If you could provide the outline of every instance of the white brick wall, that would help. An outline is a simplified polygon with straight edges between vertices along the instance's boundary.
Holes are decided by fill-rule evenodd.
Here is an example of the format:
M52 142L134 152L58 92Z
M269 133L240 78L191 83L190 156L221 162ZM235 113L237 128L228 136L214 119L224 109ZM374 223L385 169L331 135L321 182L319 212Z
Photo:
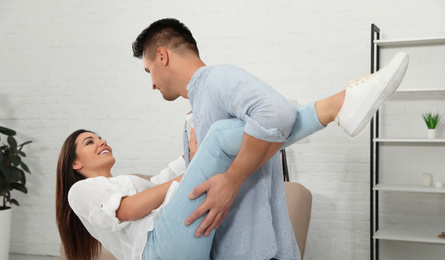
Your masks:
M413 1L371 1L364 3L343 0L333 1L223 1L219 2L170 0L158 1L66 1L24 1L2 0L0 4L0 125L16 129L20 140L34 140L33 144L26 147L27 161L33 173L28 178L29 195L13 193L22 205L13 209L11 252L57 255L60 243L55 223L54 198L56 161L62 141L74 130L84 128L98 132L113 146L117 160L114 170L115 175L137 172L155 174L181 153L183 116L190 108L186 100L165 102L159 93L151 91L149 77L143 70L141 61L132 58L131 43L141 30L157 19L165 17L176 17L185 23L194 33L204 61L208 64L230 63L243 67L269 83L289 99L297 100L301 104L322 98L341 90L348 81L367 74L369 70L370 24L375 22L383 31L382 37L409 38L420 36L445 36L445 2L439 0ZM327 129L309 138L309 142L294 146L288 152L292 180L301 182L311 190L314 196L312 218L305 259L369 259L369 159L368 130L353 139L346 136L341 129L329 125Z

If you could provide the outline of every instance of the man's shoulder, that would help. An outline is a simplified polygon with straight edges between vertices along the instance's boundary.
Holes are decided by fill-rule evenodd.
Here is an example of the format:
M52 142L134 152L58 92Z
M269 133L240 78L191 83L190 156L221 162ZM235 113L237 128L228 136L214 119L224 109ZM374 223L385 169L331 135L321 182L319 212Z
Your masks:
M217 65L209 66L209 71L214 72L240 72L247 73L245 70L240 67L234 65L228 64L221 64Z
M221 85L225 87L229 85L235 84L236 85L247 80L250 80L256 77L244 69L240 67L234 65L226 64L221 64L219 65L209 66L207 73L207 83L211 83L215 85Z

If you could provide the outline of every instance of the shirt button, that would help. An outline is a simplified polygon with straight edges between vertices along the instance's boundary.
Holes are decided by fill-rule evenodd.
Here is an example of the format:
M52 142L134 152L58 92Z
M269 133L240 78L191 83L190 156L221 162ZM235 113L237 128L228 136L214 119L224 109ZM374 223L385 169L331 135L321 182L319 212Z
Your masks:
M100 208L103 208L104 204L101 203L100 206Z

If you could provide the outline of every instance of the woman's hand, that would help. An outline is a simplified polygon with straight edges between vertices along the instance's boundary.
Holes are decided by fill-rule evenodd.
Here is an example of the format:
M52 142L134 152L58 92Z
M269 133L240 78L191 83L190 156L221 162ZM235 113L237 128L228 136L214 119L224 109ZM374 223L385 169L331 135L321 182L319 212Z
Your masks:
M190 133L190 137L188 147L189 147L190 155L190 161L193 158L198 148L197 143L196 135L195 133L195 129L192 127L191 126Z

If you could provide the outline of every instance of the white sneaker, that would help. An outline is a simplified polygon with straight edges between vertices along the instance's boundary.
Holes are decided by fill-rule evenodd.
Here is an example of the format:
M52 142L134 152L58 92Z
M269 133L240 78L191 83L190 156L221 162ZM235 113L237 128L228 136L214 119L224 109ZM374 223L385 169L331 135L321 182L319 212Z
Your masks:
M409 57L405 52L398 52L384 68L373 74L351 82L347 84L344 102L335 120L350 136L354 136L361 132L381 105L394 93L400 84L408 67Z

